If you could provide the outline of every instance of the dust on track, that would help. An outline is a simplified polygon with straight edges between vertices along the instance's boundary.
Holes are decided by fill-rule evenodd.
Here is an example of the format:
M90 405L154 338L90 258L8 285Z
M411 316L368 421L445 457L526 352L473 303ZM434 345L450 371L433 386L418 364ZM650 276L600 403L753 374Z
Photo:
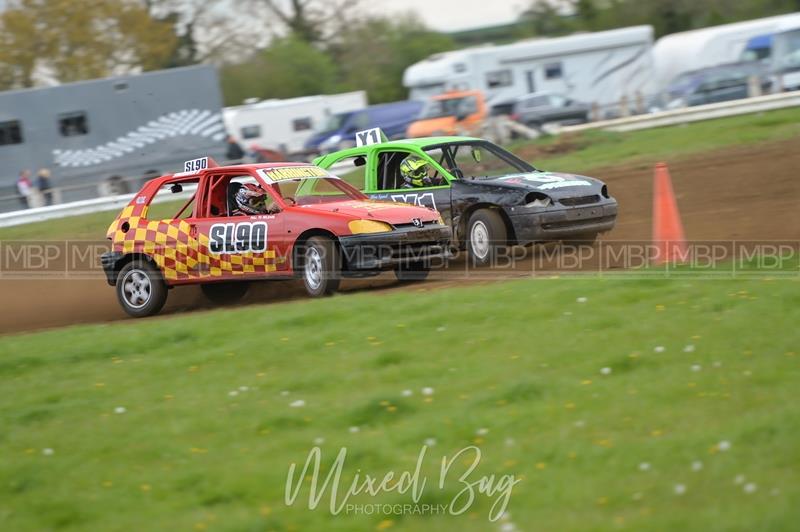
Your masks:
M687 236L691 240L800 240L800 211L797 207L800 196L800 138L790 140L716 151L670 162L670 173ZM116 300L115 291L102 280L2 280L0 284L3 305L0 309L0 334L19 332L85 323L100 323L126 319ZM653 160L639 163L598 169L587 173L605 181L620 204L618 224L604 239L644 241L650 238L651 226ZM345 281L342 288L345 292L371 290L442 289L461 284L530 276L533 269L530 262L539 256L534 249L512 269L491 272L488 276L457 277L436 275L424 284L404 285L397 283L391 273L369 279ZM242 305L289 301L306 297L298 282L254 282ZM179 315L187 312L211 308L198 288L189 286L172 289L162 316ZM463 268L463 260L455 262L453 269Z

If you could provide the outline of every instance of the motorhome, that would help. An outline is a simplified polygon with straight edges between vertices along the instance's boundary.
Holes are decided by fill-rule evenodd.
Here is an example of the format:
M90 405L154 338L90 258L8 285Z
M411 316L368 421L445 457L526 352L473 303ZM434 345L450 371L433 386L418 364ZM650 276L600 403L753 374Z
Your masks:
M664 89L682 73L747 59L746 51L760 41L769 41L768 37L788 24L800 24L800 13L789 14L741 22L670 34L659 39L653 48L653 55L656 71L656 80L659 90ZM762 57L769 54L762 50Z
M201 156L225 158L225 130L221 115L222 101L216 70L210 66L193 66L141 74L72 83L49 87L0 92L0 171L0 211L17 208L15 181L21 170L51 169L57 202L93 197L101 193L120 193L139 187L126 181L178 170L185 160Z
M625 96L632 100L638 94L649 94L652 90L653 68L651 54L653 31L652 26L638 26L607 31L577 34L565 37L534 39L501 46L483 46L437 54L409 67L404 73L404 84L410 91L410 98L425 100L439 94L451 91L481 90L489 102L504 101L535 92L556 92L578 101L584 101L602 106L616 104Z
M224 109L224 117L227 128L237 141L247 150L257 147L271 149L290 155L303 151L306 141L327 124L334 115L361 110L367 107L367 97L365 91L355 91L341 94L312 96L287 99L272 99Z

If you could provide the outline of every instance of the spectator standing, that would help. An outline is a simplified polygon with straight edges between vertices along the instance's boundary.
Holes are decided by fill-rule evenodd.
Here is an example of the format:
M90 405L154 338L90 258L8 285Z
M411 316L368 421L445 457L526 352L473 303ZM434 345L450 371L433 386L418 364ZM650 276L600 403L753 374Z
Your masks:
M229 161L237 161L243 159L245 155L245 152L232 135L229 135L227 139L227 149L226 156Z
M36 185L43 198L45 205L52 205L52 185L50 180L51 174L50 170L46 168L41 168L38 172Z
M30 207L30 198L33 191L33 186L30 178L31 172L28 170L24 170L20 172L16 185L19 194L19 198L23 209L26 209Z

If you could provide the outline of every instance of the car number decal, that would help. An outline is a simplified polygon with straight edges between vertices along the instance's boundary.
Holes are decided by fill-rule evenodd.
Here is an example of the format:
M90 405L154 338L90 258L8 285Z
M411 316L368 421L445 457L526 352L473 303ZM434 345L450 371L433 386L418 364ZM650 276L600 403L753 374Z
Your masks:
M386 142L388 140L386 136L380 128L375 128L367 130L356 132L356 143L357 147L379 144Z
M220 223L212 225L209 232L209 251L213 254L238 254L252 252L264 252L267 248L267 222Z
M430 207L437 211L434 195L433 193L430 192L426 193L416 193L394 194L391 195L391 200L395 202L406 203L422 207Z

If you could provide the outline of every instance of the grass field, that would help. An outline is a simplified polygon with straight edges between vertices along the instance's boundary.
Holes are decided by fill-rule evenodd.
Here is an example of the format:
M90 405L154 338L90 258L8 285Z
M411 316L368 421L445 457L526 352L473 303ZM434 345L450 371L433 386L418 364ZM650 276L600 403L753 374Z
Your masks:
M617 133L594 131L566 137L545 138L535 141L513 145L511 149L541 168L571 172L583 172L600 167L639 162L671 161L710 150L742 145L752 145L760 142L777 141L800 136L800 109L790 109L759 114L728 118L677 126L627 133ZM0 240L82 239L86 240L103 239L107 228L118 212L99 212L93 214L0 229Z
M578 530L788 530L800 519L798 379L800 375L800 284L795 280L714 280L543 279L430 291L420 284L403 293L351 295L322 300L223 310L165 319L83 327L0 338L0 527L4 530L481 530ZM318 509L309 511L307 488L291 508L283 504L288 465L304 461L315 444L322 448L324 473L341 447L348 449L340 490L344 490L357 471L378 476L412 469L424 442L430 444L421 473L428 480L420 504L448 504L461 489L458 479L467 466L459 459L439 491L439 460L473 444L481 449L483 458L469 480L488 475L515 475L519 480L510 497L508 522L487 523L495 497L479 496L464 515L330 515L326 496ZM356 496L358 503L408 503L412 495Z

